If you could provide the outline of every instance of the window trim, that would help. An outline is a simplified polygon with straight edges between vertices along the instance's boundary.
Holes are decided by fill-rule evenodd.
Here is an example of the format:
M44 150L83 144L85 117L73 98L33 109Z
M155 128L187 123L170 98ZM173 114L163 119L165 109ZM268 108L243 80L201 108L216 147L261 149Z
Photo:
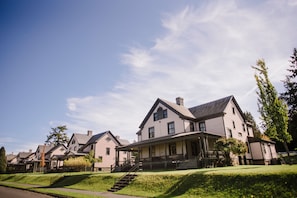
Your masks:
M150 138L154 138L155 136L155 131L154 127L149 127L148 130L148 136L149 140Z
M167 123L167 128L168 134L175 134L175 125L174 121Z

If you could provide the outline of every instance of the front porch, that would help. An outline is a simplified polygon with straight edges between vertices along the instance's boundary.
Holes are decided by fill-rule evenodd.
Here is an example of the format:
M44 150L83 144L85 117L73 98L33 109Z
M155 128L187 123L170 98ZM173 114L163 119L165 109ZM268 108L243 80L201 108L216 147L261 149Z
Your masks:
M122 151L135 152L137 151L136 163L138 162L142 162L142 170L163 169L187 169L194 168L213 167L218 165L220 154L214 150L214 146L215 142L220 136L214 134L198 131L196 132L186 132L172 135L164 137L154 138L147 140L139 142L134 143L126 146L116 148L117 152ZM116 164L120 164L119 163L116 158Z

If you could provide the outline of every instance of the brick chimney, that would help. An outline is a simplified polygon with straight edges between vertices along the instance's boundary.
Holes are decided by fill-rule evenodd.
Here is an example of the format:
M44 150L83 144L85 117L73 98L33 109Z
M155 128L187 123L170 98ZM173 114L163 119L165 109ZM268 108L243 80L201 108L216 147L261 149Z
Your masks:
M87 133L88 136L92 136L92 131L90 130L88 130Z
M176 100L176 104L182 106L184 106L184 99L181 97L177 97Z

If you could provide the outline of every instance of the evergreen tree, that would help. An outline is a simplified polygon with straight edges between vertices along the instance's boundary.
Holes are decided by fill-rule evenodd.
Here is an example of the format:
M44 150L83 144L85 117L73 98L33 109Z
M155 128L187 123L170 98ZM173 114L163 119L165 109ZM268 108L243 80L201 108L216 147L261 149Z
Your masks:
M64 144L68 144L66 143L70 140L69 139L67 136L66 132L65 132L67 129L66 125L62 125L64 126L59 126L55 128L51 128L52 130L48 136L47 137L46 143L50 143L55 145Z
M4 147L1 147L0 152L0 173L5 173L6 171L7 165L6 152Z
M254 137L261 138L262 138L262 133L261 133L259 128L254 119L254 118L250 112L245 112L244 114L247 121L252 124L253 134L254 132Z
M285 92L281 94L281 98L285 100L288 106L289 110L289 119L288 130L291 135L292 135L293 139L293 141L289 145L290 149L297 149L297 49L295 48L294 47L293 54L290 61L291 64L289 69L287 69L290 74L286 76L286 80L284 82Z
M257 95L258 93L258 106L260 114L261 114L262 126L264 130L264 134L272 139L283 143L286 150L289 156L289 150L287 145L292 139L291 135L287 132L288 126L288 111L287 106L284 101L279 98L276 90L270 81L268 75L268 69L265 64L264 60L257 60L257 66L252 68L254 68L258 74L255 74L255 77L258 88Z

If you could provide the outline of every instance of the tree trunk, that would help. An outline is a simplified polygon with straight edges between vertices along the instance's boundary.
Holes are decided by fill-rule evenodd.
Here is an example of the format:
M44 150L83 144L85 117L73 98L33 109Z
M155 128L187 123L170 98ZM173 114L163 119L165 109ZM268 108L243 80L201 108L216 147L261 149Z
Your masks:
M292 163L290 158L290 154L288 146L286 141L283 142L283 143L285 150L286 150L289 162L290 166Z

